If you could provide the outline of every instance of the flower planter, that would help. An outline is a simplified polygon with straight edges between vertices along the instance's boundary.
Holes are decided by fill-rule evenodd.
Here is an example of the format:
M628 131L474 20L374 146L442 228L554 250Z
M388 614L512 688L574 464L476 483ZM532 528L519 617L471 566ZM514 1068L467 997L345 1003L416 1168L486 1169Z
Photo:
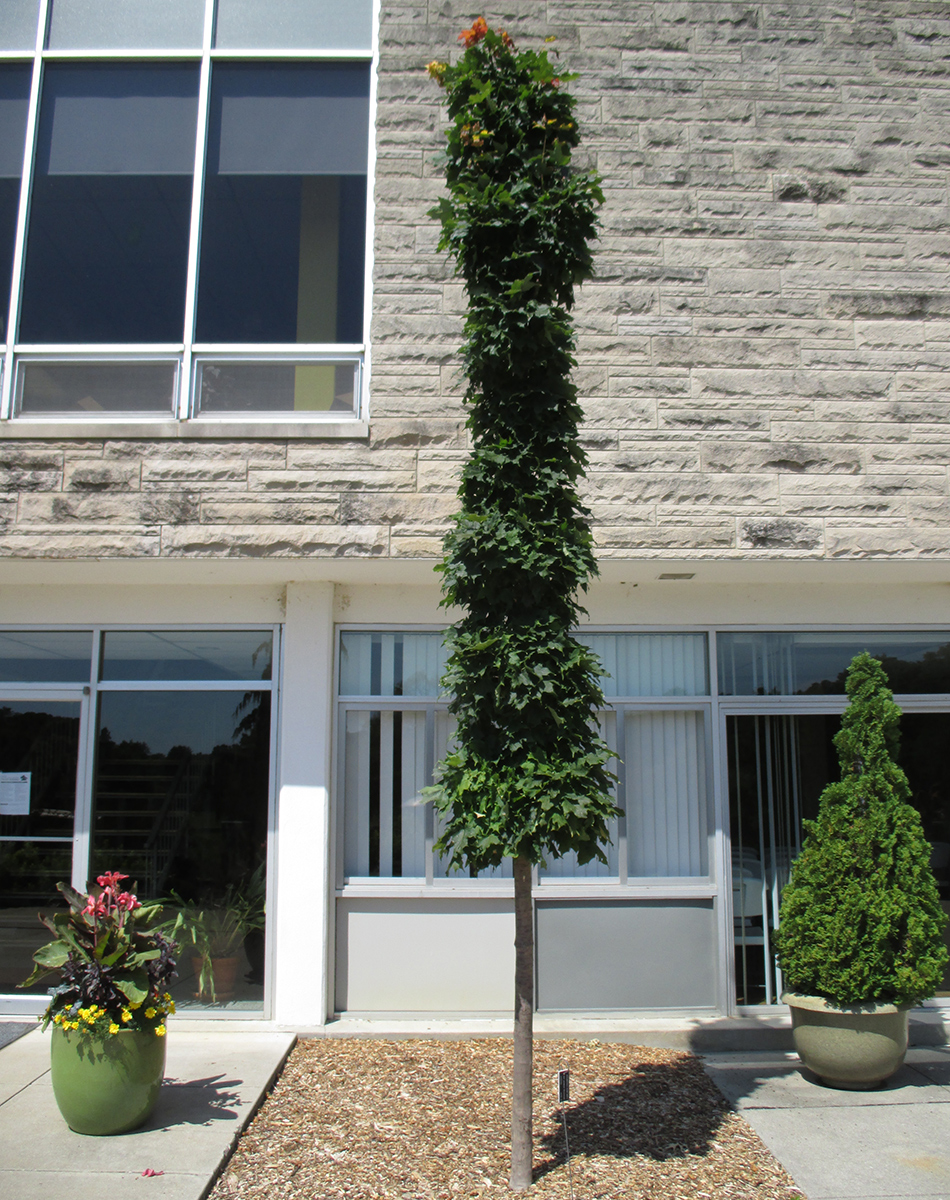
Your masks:
M821 998L786 992L781 998L790 1008L795 1049L804 1065L829 1086L850 1090L865 1090L877 1086L897 1071L903 1063L908 1043L908 1008L885 1004L856 1005L845 1009L837 1008Z
M238 972L241 960L238 955L222 957L211 958L211 968L212 986L201 989L200 978L202 962L200 958L191 958L192 966L199 989L194 995L196 999L208 1003L227 1003L234 998Z
M86 1030L72 1031L53 1026L51 1047L51 1077L56 1102L69 1127L78 1133L98 1136L125 1133L142 1125L151 1113L157 1100L164 1072L166 1047L165 1038L149 1031L121 1030L117 1033L97 1036Z

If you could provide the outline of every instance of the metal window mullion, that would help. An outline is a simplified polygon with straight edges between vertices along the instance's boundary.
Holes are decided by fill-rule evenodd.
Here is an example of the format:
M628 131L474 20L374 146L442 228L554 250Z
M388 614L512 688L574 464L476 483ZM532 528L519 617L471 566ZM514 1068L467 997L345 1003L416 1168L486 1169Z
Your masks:
M617 823L618 859L618 877L620 885L627 885L629 878L628 845L628 805L626 751L626 709L622 707L615 707L615 736L617 760L617 805L622 811Z
M273 680L200 680L123 680L103 681L98 684L98 691L125 692L169 692L202 691L269 692L274 690Z
M432 801L427 801L425 805L425 878L427 887L434 883L434 807ZM428 783L432 782L435 766L435 729L436 709L431 706L425 709L425 777Z
M14 351L19 315L26 240L43 71L43 55L50 0L40 0L25 140L9 302L2 384L0 391L0 419L8 419L13 415Z
M102 629L96 626L93 630L89 684L83 687L82 715L85 719L83 743L80 748L80 765L77 771L76 813L74 829L73 872L73 886L84 891L91 874L90 870L93 838L94 800L98 715L97 681L101 657Z
M192 394L194 387L192 364L195 328L201 221L202 217L211 76L211 52L215 15L215 0L206 0L199 83L192 199L186 281L183 346L178 396L178 420L186 420L191 416L194 406Z

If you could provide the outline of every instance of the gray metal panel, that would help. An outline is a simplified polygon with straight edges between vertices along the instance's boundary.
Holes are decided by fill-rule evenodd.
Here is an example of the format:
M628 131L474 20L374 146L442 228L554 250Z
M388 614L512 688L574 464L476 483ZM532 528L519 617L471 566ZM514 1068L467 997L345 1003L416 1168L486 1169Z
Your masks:
M453 898L421 899L342 899L337 902L335 1004L337 1011L381 1012L510 1013L514 1004L513 901L506 899Z
M537 1007L542 1010L584 1010L675 1009L716 1007L716 927L712 899L653 901L545 901L537 903Z

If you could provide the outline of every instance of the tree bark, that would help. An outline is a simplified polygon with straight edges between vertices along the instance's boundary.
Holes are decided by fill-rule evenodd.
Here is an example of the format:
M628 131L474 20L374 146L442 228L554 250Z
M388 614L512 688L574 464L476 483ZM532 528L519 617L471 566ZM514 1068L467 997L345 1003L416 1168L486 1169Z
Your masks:
M531 887L531 864L527 858L519 856L513 861L515 929L515 993L512 1106L512 1143L510 1188L514 1191L524 1191L531 1185L533 1148L532 1135L532 1076L534 977L534 938Z

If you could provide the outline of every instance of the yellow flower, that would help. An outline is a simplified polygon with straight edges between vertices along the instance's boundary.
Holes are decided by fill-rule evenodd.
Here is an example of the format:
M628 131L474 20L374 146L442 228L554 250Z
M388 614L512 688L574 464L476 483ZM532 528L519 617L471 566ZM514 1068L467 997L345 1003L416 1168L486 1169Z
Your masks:
M176 1012L176 1008L174 1000L169 999L168 1003L169 1005L169 1011L172 1015Z
M109 1033L113 1035L117 1034L120 1031L120 1027L117 1023L113 1022L109 1026Z
M154 1032L156 1036L161 1037L165 1036L166 1030L165 1025L160 1025L156 1027Z
M154 1007L150 1007L145 1010L145 1017L150 1020L156 1016L156 1010Z
M141 1005L142 1001L135 1001L129 1003L129 1008L133 1010L137 1010Z
M132 1018L131 1013L127 1008L122 1010L121 1017L122 1022L125 1023L129 1022Z
M71 1028L74 1030L78 1030L79 1028L79 1024L78 1020L74 1020L71 1024Z

